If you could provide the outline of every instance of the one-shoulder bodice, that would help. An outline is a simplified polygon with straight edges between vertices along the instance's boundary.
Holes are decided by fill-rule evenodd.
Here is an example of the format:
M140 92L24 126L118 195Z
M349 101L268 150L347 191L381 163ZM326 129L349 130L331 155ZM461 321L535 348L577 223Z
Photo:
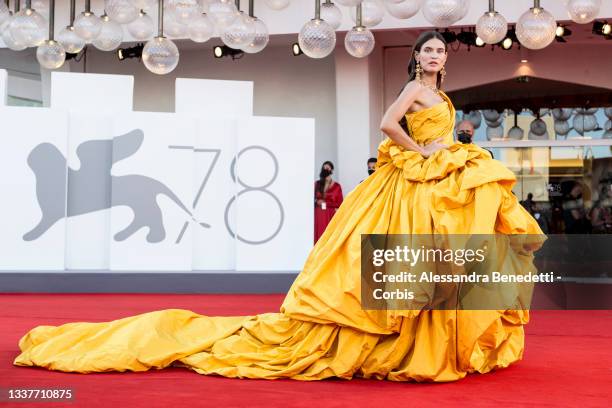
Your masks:
M440 91L443 101L432 106L416 112L408 113L405 115L410 135L418 144L423 145L427 144L439 137L443 137L443 143L450 145L453 143L453 131L455 123L455 109L449 97L444 92Z
M389 163L403 170L404 177L408 180L421 182L425 181L442 179L455 170L463 168L470 168L463 179L464 188L471 188L487 182L504 180L514 183L516 179L515 175L499 161L493 159L488 151L473 143L466 144L455 142L453 137L456 111L449 97L444 93L440 91L443 101L430 107L405 115L411 138L422 146L427 144L440 137L444 138L441 143L447 144L449 148L442 149L426 158L415 151L409 150L398 144L387 136L378 146L378 154L377 169Z

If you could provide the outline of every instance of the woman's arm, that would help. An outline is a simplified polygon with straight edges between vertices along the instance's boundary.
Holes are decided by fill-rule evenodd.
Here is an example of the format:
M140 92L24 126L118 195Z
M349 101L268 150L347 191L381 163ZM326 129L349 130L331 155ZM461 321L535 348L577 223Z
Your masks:
M398 97L385 113L380 125L380 130L386 134L391 139L398 144L409 150L415 151L426 157L433 153L432 148L438 150L447 146L436 142L443 139L442 136L429 144L428 147L423 147L418 144L409 136L406 133L399 123L410 107L418 98L423 88L419 83L412 81L407 84Z

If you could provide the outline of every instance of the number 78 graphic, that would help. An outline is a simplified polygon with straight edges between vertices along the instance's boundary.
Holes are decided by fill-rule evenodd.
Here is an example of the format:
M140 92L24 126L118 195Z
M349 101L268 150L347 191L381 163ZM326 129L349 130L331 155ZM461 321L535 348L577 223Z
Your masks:
M278 178L279 168L278 160L272 151L262 146L253 145L243 148L234 158L230 166L230 174L234 183L238 183L244 188L232 197L228 202L225 209L224 216L225 225L228 232L231 236L245 243L254 245L263 244L270 241L276 237L282 228L285 218L285 212L282 203L275 194L266 189ZM260 239L248 239L237 234L230 225L229 220L229 212L237 197L251 191L258 191L270 196L277 204L280 215L279 223L274 232L267 237ZM236 174L236 166L241 155L248 151L259 150L264 152L271 158L274 168L274 173L271 179L266 183L260 186L255 186L249 185L242 181ZM192 205L193 209L196 209L207 183L218 160L221 153L221 149L216 149L196 148L193 146L180 146L172 145L168 148L173 149L187 150L196 153L213 153L214 157L200 184ZM175 243L179 245L185 232L189 225L189 221L185 221L180 231ZM204 225L210 228L209 224Z

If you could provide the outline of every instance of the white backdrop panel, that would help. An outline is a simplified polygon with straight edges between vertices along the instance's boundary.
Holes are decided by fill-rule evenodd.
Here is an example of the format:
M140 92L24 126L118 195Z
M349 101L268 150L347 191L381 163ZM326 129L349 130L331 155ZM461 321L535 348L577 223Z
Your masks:
M99 113L72 110L69 117L68 152L69 179L68 190L68 216L66 226L66 269L82 270L87 269L108 269L110 264L109 246L110 222L110 169L113 138L111 116ZM71 210L79 213L71 215Z
M67 111L43 108L0 107L0 121L2 125L3 136L0 142L0 185L3 195L0 214L0 247L2 251L0 258L0 269L9 270L64 270L66 195L66 150L68 127L68 116Z
M214 80L198 79L177 78L175 88L175 111L178 113L195 113L199 115L207 117L230 116L252 116L253 112L253 82L247 81Z
M133 110L133 85L134 81L133 76L66 72L53 72L51 78L51 107L60 108L96 109L97 112L108 112L129 111Z
M193 228L203 228L196 224L189 226L191 219L191 204L193 200L194 170L193 154L189 155L171 146L194 146L196 133L196 121L187 115L136 112L114 116L113 123L113 159L115 163L112 170L111 249L111 270L177 270L190 271L192 267L193 242L192 238Z
M234 270L236 253L235 240L230 234L226 225L226 211L228 204L236 192L236 186L231 177L230 166L235 156L236 148L236 125L234 120L205 118L198 120L198 130L196 147L194 153L194 159L195 165L194 188L195 196L194 200L195 216L198 221L208 223L210 228L196 228L194 237L193 270ZM231 226L235 225L234 212L229 212L227 222Z
M314 161L314 120L310 119L259 117L252 117L238 122L238 146L237 171L238 185L236 209L237 237L237 270L256 270L277 271L300 270L312 246L313 227L312 168Z
M4 69L0 69L0 106L2 106L6 105L7 101L7 82L8 74L6 70Z

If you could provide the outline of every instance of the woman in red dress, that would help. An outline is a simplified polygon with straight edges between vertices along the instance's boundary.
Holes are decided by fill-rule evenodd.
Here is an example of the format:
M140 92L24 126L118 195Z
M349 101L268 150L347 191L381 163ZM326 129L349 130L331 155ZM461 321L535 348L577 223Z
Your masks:
M332 179L332 176L334 167L332 162L326 160L322 166L319 180L315 181L315 212L314 216L315 222L315 232L314 243L316 243L325 230L331 220L337 209L341 204L343 200L341 185Z

